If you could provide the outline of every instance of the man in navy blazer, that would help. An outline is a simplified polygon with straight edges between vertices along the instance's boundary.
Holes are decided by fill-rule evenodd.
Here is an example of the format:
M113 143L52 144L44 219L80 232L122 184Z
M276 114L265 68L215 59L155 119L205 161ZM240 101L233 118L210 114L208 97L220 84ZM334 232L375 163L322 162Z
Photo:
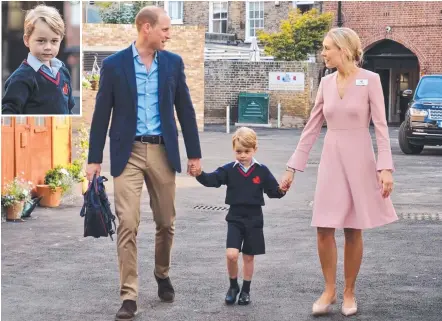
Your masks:
M170 39L170 19L162 8L154 7L144 7L138 14L135 21L138 32L137 39L129 47L106 58L102 64L100 82L91 127L87 174L89 179L100 173L104 147L110 119L112 114L112 121L109 129L111 173L114 178L114 193L116 214L119 220L117 231L117 247L120 275L120 296L123 303L116 316L117 320L131 320L137 312L138 282L136 237L140 220L140 199L144 181L150 195L150 204L156 225L155 248L155 266L154 275L158 285L158 295L162 301L170 302L174 301L174 290L169 277L170 257L174 234L175 212L175 173L181 171L177 129L173 106L180 123L188 158L187 171L190 175L190 168L200 168L201 151L195 113L186 82L183 61L180 56L164 50L165 42Z

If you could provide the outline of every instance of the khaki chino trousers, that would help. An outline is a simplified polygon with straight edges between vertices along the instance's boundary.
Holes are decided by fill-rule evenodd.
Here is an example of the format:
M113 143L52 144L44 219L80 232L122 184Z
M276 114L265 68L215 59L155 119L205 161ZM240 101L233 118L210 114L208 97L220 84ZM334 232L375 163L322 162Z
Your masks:
M119 223L117 230L117 247L120 276L120 296L122 300L137 300L138 294L137 234L140 221L140 200L143 184L145 182L150 198L150 205L156 226L155 245L155 275L160 278L166 278L170 269L171 251L175 228L175 192L176 188L175 179L175 172L168 163L164 145L143 143L134 141L131 156L122 174L114 179L115 208Z

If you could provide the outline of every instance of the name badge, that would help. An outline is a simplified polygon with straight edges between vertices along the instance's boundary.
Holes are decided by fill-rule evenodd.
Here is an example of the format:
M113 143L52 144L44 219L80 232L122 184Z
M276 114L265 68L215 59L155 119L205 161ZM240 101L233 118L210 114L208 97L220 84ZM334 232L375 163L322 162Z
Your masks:
M367 86L368 84L368 79L357 79L356 82L356 86Z

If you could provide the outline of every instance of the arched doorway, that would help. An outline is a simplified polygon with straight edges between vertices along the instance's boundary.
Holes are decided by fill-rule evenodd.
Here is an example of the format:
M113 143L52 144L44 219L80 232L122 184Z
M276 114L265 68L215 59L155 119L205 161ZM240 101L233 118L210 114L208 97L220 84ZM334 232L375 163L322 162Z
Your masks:
M400 124L405 116L409 99L402 97L402 92L407 89L415 89L419 80L419 62L417 56L410 50L401 44L392 40L386 39L372 45L365 53L363 68L379 73L384 94L387 122Z

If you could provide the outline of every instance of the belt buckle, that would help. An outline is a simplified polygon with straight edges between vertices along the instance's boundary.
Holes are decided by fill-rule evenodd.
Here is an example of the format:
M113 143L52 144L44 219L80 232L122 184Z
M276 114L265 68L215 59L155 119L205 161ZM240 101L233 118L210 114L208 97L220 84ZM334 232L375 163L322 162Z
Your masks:
M140 138L140 142L144 144L147 144L148 142L143 140L145 136L141 136Z

